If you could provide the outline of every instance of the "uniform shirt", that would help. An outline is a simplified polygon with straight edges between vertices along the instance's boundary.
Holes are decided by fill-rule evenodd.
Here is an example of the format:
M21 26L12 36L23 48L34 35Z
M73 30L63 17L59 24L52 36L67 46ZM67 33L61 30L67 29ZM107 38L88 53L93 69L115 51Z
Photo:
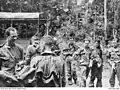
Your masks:
M102 64L103 60L102 55L102 50L100 49L95 48L92 50L91 59L96 61Z
M88 49L82 48L78 49L73 55L73 57L76 57L74 55L77 54L75 55L79 55L79 61L83 63L80 64L83 64L88 65L90 61L90 58L92 50L90 47Z
M1 47L0 50L0 57L5 58L7 59L2 60L1 58L2 62L1 70L6 71L12 74L16 73L15 72L15 67L18 62L22 60L23 60L23 49L20 45L16 44L12 45L12 47L8 46L7 42L6 44Z
M37 71L35 72L42 72L44 77L50 77L51 73L54 72L56 73L56 75L61 72L58 72L64 69L62 68L64 67L60 67L64 64L64 60L59 56L56 56L56 54L52 52L48 51L44 52L40 55L42 56L37 56L32 59L30 65L32 67L37 67ZM63 74L62 72L61 74Z
M119 54L120 56L120 50L117 48L115 48L111 47L108 51L110 61L115 62L120 60Z
M35 50L37 49L32 45L29 45L26 50L26 58L27 64L30 64L31 59L35 56L40 54L41 53L37 51L39 50Z

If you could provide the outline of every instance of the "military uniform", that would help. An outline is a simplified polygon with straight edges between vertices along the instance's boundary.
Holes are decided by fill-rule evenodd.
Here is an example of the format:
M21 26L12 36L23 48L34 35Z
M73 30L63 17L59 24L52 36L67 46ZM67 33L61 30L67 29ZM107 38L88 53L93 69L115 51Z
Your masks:
M91 53L91 48L90 47L86 49L85 48L81 48L76 51L73 56L74 56L74 59L77 60L78 64L77 62L78 65L76 66L78 67L77 70L78 68L77 73L80 75L77 75L79 79L80 77L81 83L79 84L83 87L86 87L86 80L88 76L89 72L89 65ZM76 57L76 55L77 55L77 56Z
M102 87L102 69L103 65L101 64L103 64L102 51L101 49L94 48L92 51L91 60L92 64L90 65L91 69L91 73L89 86L92 87L94 87L94 82L95 78L97 78L97 82L96 87Z
M76 62L75 62L73 57L69 55L69 57L68 55L66 59L67 65L67 72L68 80L68 84L71 85L72 84L72 80L73 78L75 85L77 80L76 69Z
M37 85L39 87L54 87L65 86L65 76L64 61L60 56L56 56L56 54L52 52L42 52L41 56L37 56L32 59L30 65L32 67L38 68L36 69L36 73Z
M64 69L65 71L64 64L65 63L64 60L59 56L58 56L53 52L52 51L52 47L54 43L54 41L52 37L50 36L44 36L43 39L44 42L43 47L44 45L43 49L44 48L41 53L41 56L37 56L32 59L30 63L30 66L34 68L36 68L36 76L37 86L40 87L50 87L65 86L65 73Z
M37 55L40 55L40 49L39 48L35 49L37 48L33 45L29 45L26 50L26 64L29 65L30 65L30 63L31 59Z
M112 48L114 47L111 48L108 50L109 54L108 52L109 61L108 61L110 64L112 68L112 71L111 76L109 82L112 88L113 87L115 86L115 76L116 74L119 82L119 86L120 84L120 59L119 54L120 56L120 52L119 48Z
M0 50L0 54L1 66L0 77L5 77L1 79L3 79L3 81L6 80L6 82L7 82L6 78L7 80L8 78L11 79L12 79L12 81L18 82L17 78L15 77L16 73L16 68L15 68L17 63L22 60L23 60L23 49L20 45L16 44L13 44L11 47L7 45L9 44L5 43L5 44L1 46ZM9 80L8 81L9 82Z
M74 42L70 42L69 45L69 47L66 59L67 69L68 83L70 85L72 85L72 80L73 78L75 85L77 81L76 68L76 62L73 57L73 53L75 52L76 48Z

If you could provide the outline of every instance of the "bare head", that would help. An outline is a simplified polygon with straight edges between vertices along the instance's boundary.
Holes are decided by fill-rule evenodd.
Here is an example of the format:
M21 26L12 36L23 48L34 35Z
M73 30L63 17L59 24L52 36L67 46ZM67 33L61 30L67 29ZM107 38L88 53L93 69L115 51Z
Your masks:
M7 37L7 40L10 42L15 42L18 37L17 30L15 28L11 27L8 28L8 30L7 28L5 33Z
M116 47L117 45L117 41L113 40L112 43L111 41L112 47Z
M96 40L95 42L95 46L96 48L100 48L100 40Z
M32 45L36 47L38 44L39 46L39 43L40 41L38 36L34 36L31 38L32 44Z
M89 47L90 41L91 40L86 39L84 42L84 46L87 47Z
M54 43L54 40L51 36L47 35L48 36L44 36L42 40L42 43L44 43L43 47L44 45L44 50L49 50L47 49L51 50Z

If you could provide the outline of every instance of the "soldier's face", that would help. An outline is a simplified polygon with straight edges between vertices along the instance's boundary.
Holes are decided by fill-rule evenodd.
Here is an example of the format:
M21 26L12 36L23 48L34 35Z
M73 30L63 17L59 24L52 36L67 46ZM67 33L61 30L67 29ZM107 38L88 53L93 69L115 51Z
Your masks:
M33 40L33 46L36 47L39 45L39 40L35 40L34 42Z
M84 45L85 47L89 46L90 41L89 43L89 41L85 41Z
M112 46L115 47L117 46L117 43L116 42L112 42Z
M95 46L98 47L101 45L97 42L95 42Z
M12 42L15 42L17 40L18 36L17 31L10 31L10 36L8 36L8 40Z

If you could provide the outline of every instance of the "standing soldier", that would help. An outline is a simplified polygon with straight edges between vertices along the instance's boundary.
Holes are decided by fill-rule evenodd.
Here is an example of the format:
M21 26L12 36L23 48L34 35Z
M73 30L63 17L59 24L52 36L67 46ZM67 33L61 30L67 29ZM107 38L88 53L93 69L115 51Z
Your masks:
M113 87L115 86L115 76L116 74L119 82L119 86L120 84L120 50L119 49L116 41L113 41L112 44L113 44L111 48L109 50L108 57L108 61L112 68L112 71L111 76L109 82L112 88Z
M70 43L69 46L69 52L67 58L66 57L67 64L68 78L68 84L71 85L72 85L72 77L73 79L75 84L76 84L77 78L75 64L76 66L76 62L75 62L73 57L72 56L76 49L74 43Z
M96 40L95 43L95 47L92 51L91 60L90 62L91 72L90 80L89 87L94 87L94 82L95 78L97 78L97 82L96 87L102 87L102 69L103 65L101 64L103 64L102 51L100 45L100 40Z
M44 43L44 47L41 53L41 56L37 56L32 59L30 63L30 66L36 68L36 78L37 86L40 87L52 87L65 86L65 80L64 65L64 60L59 56L58 56L53 52L52 51L52 47L54 43L54 41L52 37L50 36L44 36L43 39Z
M11 27L7 29L6 32L7 38L6 43L2 46L0 48L0 58L1 64L0 69L1 67L0 75L0 79L1 77L0 81L4 81L2 82L7 83L11 86L15 86L18 85L18 81L16 77L15 78L16 72L16 68L15 68L17 64L22 64L25 62L21 60L23 60L23 49L20 45L15 43L16 40L18 35L17 32L18 31L14 28Z
M36 55L40 55L41 50L40 49L40 44L39 46L40 41L38 36L33 36L31 40L32 40L32 44L27 47L26 52L26 56L25 61L26 59L26 64L29 65L32 58L36 56Z
M80 75L77 76L80 76L81 81L80 85L83 87L86 87L86 80L88 76L89 70L89 65L91 53L91 49L89 45L90 41L91 40L85 40L84 47L79 49L75 52L73 56L75 60L77 60L79 64L78 68L79 70L78 71Z

